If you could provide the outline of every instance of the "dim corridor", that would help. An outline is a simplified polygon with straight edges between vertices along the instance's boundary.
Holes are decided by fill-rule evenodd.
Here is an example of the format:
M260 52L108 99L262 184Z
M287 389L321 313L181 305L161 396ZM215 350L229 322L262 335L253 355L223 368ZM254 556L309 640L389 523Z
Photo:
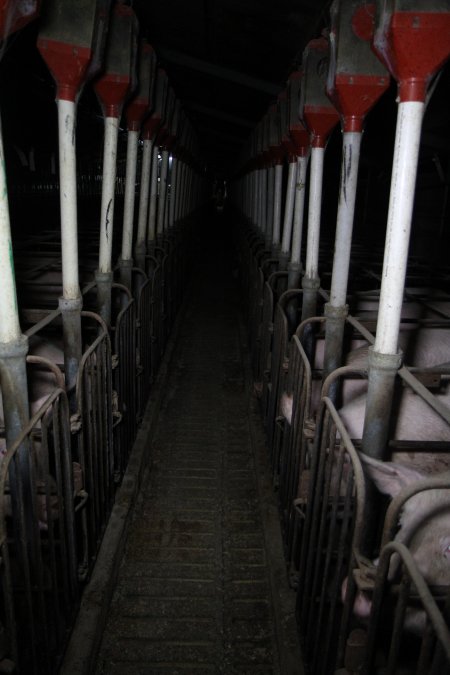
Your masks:
M210 225L208 250L196 256L194 279L188 295L162 401L161 411L151 450L151 465L137 502L96 665L96 675L137 674L242 675L249 674L284 675L302 673L293 614L293 594L287 586L275 496L271 486L257 401L251 392L244 330L239 305L239 292L219 217Z

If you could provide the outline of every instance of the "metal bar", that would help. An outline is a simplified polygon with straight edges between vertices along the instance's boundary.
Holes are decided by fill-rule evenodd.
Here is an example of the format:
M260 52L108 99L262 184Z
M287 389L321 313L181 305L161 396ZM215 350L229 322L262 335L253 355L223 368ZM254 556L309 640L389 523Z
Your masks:
M135 257L137 266L143 271L145 268L146 241L147 227L147 222L149 203L150 182L151 172L151 164L153 141L149 139L145 138L143 142L142 162L140 182L140 191L137 234L135 249Z
M288 284L289 288L295 288L299 285L301 270L301 255L303 228L306 181L306 175L309 158L309 154L297 158L297 177L295 195L291 255L291 260L288 266L288 270L290 274Z
M294 202L296 191L297 169L297 161L289 162L288 179L286 191L286 201L285 206L283 230L281 250L282 255L288 256L291 250L291 241L293 224Z
M275 167L274 194L273 224L272 241L272 246L277 251L280 245L281 233L282 186L283 168L283 164L277 164ZM264 190L264 200L266 195Z
M149 207L148 218L147 241L150 247L155 242L156 234L157 211L158 201L158 182L159 160L159 147L155 144L152 151L151 174Z
M123 220L122 243L121 259L119 261L119 265L121 272L121 280L127 288L131 288L132 247L133 243L133 233L136 181L137 159L139 131L129 129L127 133L126 177L125 182L124 211Z
M157 223L157 235L162 236L165 230L164 228L165 212L167 197L168 176L169 160L169 154L168 150L162 149L162 157L160 178L158 196Z
M313 147L311 151L311 161L309 194L308 217L307 245L306 256L305 274L302 280L302 287L304 291L302 314L302 321L316 314L317 290L320 284L318 273L318 263L320 232L320 226L322 195L323 171L325 147Z

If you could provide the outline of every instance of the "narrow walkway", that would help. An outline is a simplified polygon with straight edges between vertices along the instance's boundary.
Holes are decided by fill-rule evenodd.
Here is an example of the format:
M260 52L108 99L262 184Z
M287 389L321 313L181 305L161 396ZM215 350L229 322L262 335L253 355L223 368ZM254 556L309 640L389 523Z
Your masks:
M97 663L96 675L177 675L298 675L301 670L292 612L293 598L287 587L276 520L275 501L262 459L264 455L263 437L249 390L247 358L243 350L238 307L239 295L221 235L217 232L210 250L202 254L170 370L158 427L153 443L151 471L139 497Z

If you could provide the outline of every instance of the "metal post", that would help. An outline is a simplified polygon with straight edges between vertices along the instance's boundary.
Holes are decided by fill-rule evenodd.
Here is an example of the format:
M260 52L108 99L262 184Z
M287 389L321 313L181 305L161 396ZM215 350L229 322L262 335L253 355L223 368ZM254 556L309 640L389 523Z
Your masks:
M272 245L274 252L278 251L280 246L281 232L281 216L282 186L283 164L275 164L275 171L274 194L273 224Z
M294 160L289 162L287 187L286 192L286 197L284 217L283 231L281 249L281 259L283 262L283 268L285 267L289 258L291 247L291 242L293 222L294 201L296 189L297 166L296 157Z
M0 294L0 378L3 402L3 410L7 447L11 446L27 423L29 416L26 365L26 355L28 351L28 338L21 333L18 312L10 223L2 133L0 120L0 259L2 267L2 286ZM16 512L19 507L21 499L20 495L16 495L16 487L15 472L17 467L27 494L31 495L31 489L29 485L29 453L28 442L23 442L18 450L16 462L11 463L11 479L10 483L13 511Z
M176 156L172 156L172 164L170 180L170 191L169 214L169 228L173 227L175 220L175 207L177 196L178 165L178 162Z
M252 212L251 221L254 226L256 226L258 222L258 171L256 168L253 172L252 177L253 186L252 193Z
M153 147L152 155L151 170L150 193L149 207L148 222L147 239L149 246L154 245L156 234L156 225L158 196L158 181L159 159L159 147L155 144Z
M132 287L132 268L133 264L132 255L133 231L135 200L135 192L137 161L139 131L129 129L127 136L127 148L124 209L122 240L122 250L119 262L121 281L130 291Z
M346 301L355 205L359 162L362 133L358 132L344 132L339 196L331 287L329 303L325 304L326 328L325 356L324 367L324 378L341 364L342 346L345 321L348 311Z
M186 167L185 163L180 159L178 159L178 165L177 172L178 176L177 181L177 194L175 204L175 222L177 222L181 219L182 209L183 194L184 182Z
M320 286L320 281L318 273L318 264L321 210L324 156L325 148L321 146L312 148L311 153L310 184L309 191L308 224L306 260L305 274L302 280L303 296L302 317L302 321L315 315L317 306L317 291Z
M412 216L422 121L425 105L423 101L405 101L399 103L386 237L379 310L375 341L369 365L369 375L368 390L363 436L363 451L373 457L383 458L388 434L389 417L396 370L399 366L398 341Z
M267 248L271 247L273 233L273 229L274 199L274 192L275 170L274 166L270 166L267 171L268 180L267 181L267 215L266 232L265 241Z
M169 160L169 152L163 148L162 153L162 158L158 198L157 221L157 233L158 237L162 236L164 232L164 222L167 191L167 183Z
M112 262L113 223L114 215L116 168L117 145L119 122L118 117L105 117L105 128L103 162L103 176L101 209L99 267L96 277L98 291L99 313L109 327L111 320L111 312Z
M309 152L305 155L297 158L297 178L296 183L292 241L291 255L291 259L288 265L288 289L298 288L300 282L301 268L301 254L303 230L306 178L307 169L309 157Z
M267 168L262 168L259 172L259 218L258 222L260 230L262 234L266 233L268 216L267 215L267 206L266 202L267 190Z
M141 269L145 271L146 238L147 220L149 200L151 163L152 151L152 140L146 138L143 142L143 148L141 174L138 223L137 236L135 248L135 257L137 266Z
M58 300L62 315L64 342L64 358L66 389L70 390L75 387L78 370L82 352L81 323L82 298L79 287L78 257L77 209L76 145L75 140L76 114L76 103L71 100L57 99L58 119L59 155L60 202L61 222L62 268L63 297Z

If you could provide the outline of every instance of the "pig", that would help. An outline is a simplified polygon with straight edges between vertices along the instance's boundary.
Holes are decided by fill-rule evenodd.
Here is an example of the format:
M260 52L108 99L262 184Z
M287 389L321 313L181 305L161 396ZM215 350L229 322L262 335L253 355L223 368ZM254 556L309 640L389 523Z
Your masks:
M54 479L50 474L47 478L50 492L50 515L47 511L47 500L43 492L45 488L44 474L39 459L41 444L37 440L33 439L34 446L37 459L36 466L37 473L35 486L37 494L36 504L39 528L47 531L49 518L53 520L59 517L59 513L56 484ZM45 403L57 384L55 374L49 369L33 370L33 376L29 378L30 408L30 417L34 416ZM56 345L40 340L32 340L32 347L35 355L45 354L59 360L63 355ZM73 482L74 494L78 494L83 488L83 479L81 465L77 462L73 462ZM0 436L0 463L7 451L5 438ZM2 397L0 389L0 427L4 426L3 406ZM8 496L4 512L7 516L11 516L11 504ZM39 428L41 420L39 420L37 425Z
M395 541L402 543L409 549L420 573L429 586L450 586L450 472L447 472L448 488L426 490L413 495L404 504L399 517L399 528L395 536ZM360 454L364 470L380 491L392 498L396 497L403 488L410 486L430 476L430 474L408 465L397 462L383 462ZM425 613L420 609L409 607L406 613L404 627L406 631L421 635L425 627ZM369 619L372 604L370 595L366 592L357 591L352 612L361 619ZM391 559L388 574L388 580L394 582L398 569L398 560L395 554ZM342 585L342 600L345 601L347 589L347 578ZM373 565L377 566L379 560L375 560Z
M406 298L402 306L401 317L404 320L419 319L434 319L439 320L446 317L450 318L450 296L446 293L440 290L429 288L405 289ZM366 296L362 295L357 298L351 310L352 315L362 320L376 320L379 306L379 298L376 296Z
M393 418L393 440L435 441L450 442L450 427L444 419L430 408L420 396L415 393L408 387L401 389L400 398L394 405ZM344 405L338 412L351 438L358 439L362 438L366 401L366 394L361 394ZM434 396L450 409L450 392L446 391L442 393L438 393Z
M399 332L399 348L404 352L404 364L420 368L438 367L450 367L450 330L446 328L425 328L417 329L412 327ZM357 409L361 414L361 402L365 395L368 383L363 379L350 379L344 378L342 384L342 400L349 406L354 400L354 405L350 414L356 421L357 415ZM354 369L363 371L367 370L369 345L367 343L352 350L346 355L343 365L351 365ZM292 397L284 391L280 400L280 411L290 424L292 417ZM313 397L313 409L318 408L319 396ZM357 439L362 436L352 436Z
M64 355L62 346L62 342L55 340L48 340L33 334L29 339L29 355L44 358L59 367L64 365ZM31 371L28 384L30 400L30 404L39 399L45 394L49 395L56 385L56 381L55 376L49 368L33 368Z

